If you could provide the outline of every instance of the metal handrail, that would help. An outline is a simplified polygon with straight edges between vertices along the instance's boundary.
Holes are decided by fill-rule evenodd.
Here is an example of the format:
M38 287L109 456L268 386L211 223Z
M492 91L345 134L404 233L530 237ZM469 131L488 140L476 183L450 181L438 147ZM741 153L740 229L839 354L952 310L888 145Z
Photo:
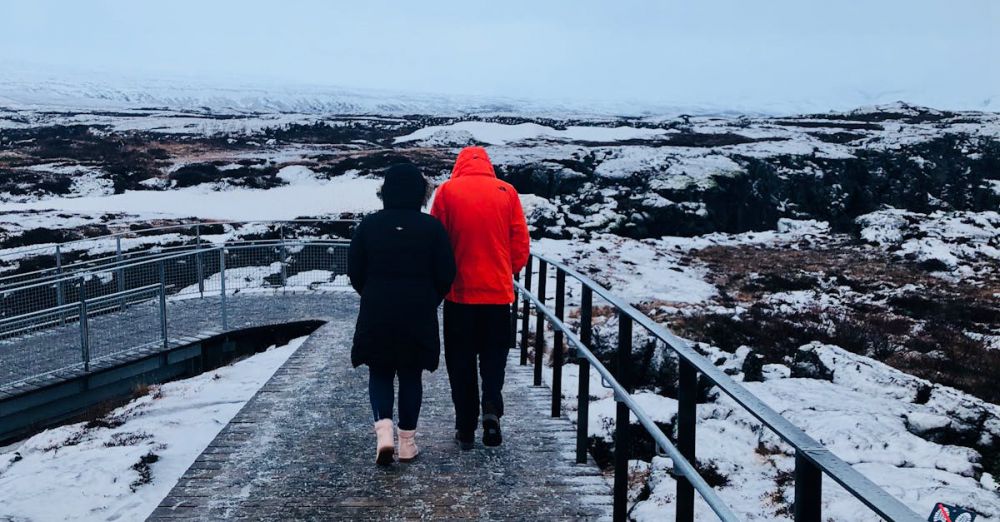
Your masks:
M583 356L613 391L616 400L625 404L652 437L659 447L663 449L672 460L675 467L679 468L679 472L690 479L694 487L722 520L726 522L739 520L736 516L717 494L697 472L690 462L677 449L644 410L615 378L613 375L567 326L563 321L556 317L555 312L546 307L519 282L515 282L515 292L531 302L534 307L548 318L554 328L562 332L567 340L577 351L577 356Z
M676 470L706 501L723 520L730 520L731 511L717 509L718 498L703 491L707 486L690 464L694 456L694 415L689 416L691 425L678 427L679 433L685 432L690 446L686 452L677 449L635 403L626 390L594 356L581 340L568 329L561 319L566 274L581 283L588 307L591 292L601 297L618 311L620 320L629 322L626 329L620 331L619 348L621 353L622 331L631 336L631 323L635 322L668 346L677 354L682 368L680 386L684 386L686 364L691 371L687 380L689 389L697 385L696 371L700 373L795 449L796 463L796 520L819 520L820 485L821 473L825 473L877 514L891 521L920 521L919 516L763 402L676 336L606 288L562 263L541 255L532 254L531 258L539 261L539 298L531 295L530 283L532 274L531 259L526 269L525 284L515 281L516 292L524 299L527 314L529 301L535 308L539 326L536 334L541 341L542 317L548 318L558 336L554 350L561 351L560 341L564 337L590 365L595 367L604 381L609 383L615 393L615 399L635 415L657 443L673 458L675 452L686 458L681 461L674 459ZM544 305L546 266L556 268L557 287L555 311ZM684 424L681 415L686 403L693 410L694 404L693 394L688 391L688 400L679 400L678 422ZM522 324L522 364L526 359L527 316ZM536 342L536 385L540 380L540 342ZM801 486L807 484L815 488L815 496L805 496ZM678 520L690 520L692 504L685 514L678 508ZM556 390L554 370L553 401L555 415L556 394L561 397L561 390ZM624 513L617 505L622 499L616 498L616 518ZM581 389L586 375L580 368ZM589 324L590 310L583 310ZM581 328L591 328L581 320ZM626 348L630 351L631 341L629 337ZM616 444L616 460L620 458ZM678 505L683 501L678 494ZM677 483L680 490L682 480Z
M0 318L0 326L25 321L37 316L51 314L62 311L75 310L80 306L76 303L71 303L31 312L15 316ZM89 302L95 302L107 300L113 300L152 290L159 290L162 285L156 284L153 284L114 293L93 297L85 300Z
M236 243L207 243L201 246L197 245L186 245L183 249L179 247L174 249L170 252L155 252L144 255L122 260L115 260L105 265L88 266L83 269L74 271L65 271L60 274L46 275L24 284L15 284L8 286L0 286L0 290L7 291L17 291L35 287L52 285L62 282L70 281L79 279L82 274L108 272L130 268L146 264L186 257L197 252L207 253L216 252L220 249L241 249L265 246L294 246L302 244L319 245L337 245L350 244L348 239L315 239L288 238L284 240L261 240L243 241Z
M52 249L57 259L57 266L24 272L0 275L0 287L19 284L15 281L33 277L33 282L46 278L58 277L67 272L88 268L96 262L112 259L123 261L125 257L129 257L135 252L122 252L120 240L128 238L138 238L148 232L160 232L178 230L195 230L194 238L199 246L201 242L200 226L234 225L251 225L264 224L272 226L322 224L357 224L357 219L293 219L278 221L257 220L245 221L199 221L190 223L147 228L79 239L58 243L50 243L37 246L12 248L0 252L0 260L7 258L14 260L34 255L42 255L41 252ZM81 260L68 265L61 265L61 256L64 247L86 242L99 242L99 241L116 240L116 253L101 257ZM176 245L174 246L162 247L161 251L189 248L191 245ZM283 238L287 241L296 238ZM210 246L215 243L208 242Z
M0 337L5 345L16 345L42 331L71 324L80 329L78 343L61 333L58 357L32 364L30 353L5 352L0 368L9 361L17 372L0 376L0 389L5 390L14 385L42 377L63 369L82 367L84 371L90 371L91 353L91 337L106 339L110 336L103 330L94 330L89 318L116 312L126 313L140 302L158 298L159 340L141 343L127 338L113 348L115 354L134 352L151 344L162 343L165 350L171 342L193 332L168 332L167 303L177 298L217 296L219 313L222 332L228 330L229 298L244 289L238 278L245 262L253 271L261 258L253 252L264 253L265 264L272 265L271 258L280 263L280 279L263 286L288 289L290 267L295 267L292 276L311 270L326 270L335 275L342 275L350 240L332 236L313 239L309 237L287 237L282 238L190 243L181 248L151 251L127 259L105 258L106 264L88 266L76 272L65 272L56 277L42 277L6 287L0 286L0 312L12 314L0 319ZM103 340L93 361L107 356L108 343ZM317 264L308 259L318 254L308 248L318 248L325 260ZM227 289L227 274L235 274L234 286ZM80 356L74 360L66 357L76 346ZM206 276L217 278L208 289ZM227 270L227 258L234 261ZM145 328L145 323L134 326Z

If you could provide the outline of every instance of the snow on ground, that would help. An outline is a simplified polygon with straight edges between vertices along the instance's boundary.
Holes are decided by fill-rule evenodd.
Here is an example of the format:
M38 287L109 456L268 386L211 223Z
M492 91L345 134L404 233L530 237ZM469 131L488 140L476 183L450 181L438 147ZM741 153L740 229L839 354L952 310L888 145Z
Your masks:
M266 190L241 188L230 188L226 190L213 190L210 186L202 185L166 191L127 191L120 194L71 198L51 198L33 202L5 204L5 211L51 210L76 213L120 212L131 214L139 218L186 217L229 220L288 219L304 216L358 212L367 212L382 207L376 193L381 181L377 179L344 174L327 180L302 176L307 167L295 166L281 170L292 183Z
M308 270L288 276L284 286L276 282L267 281L270 277L273 281L281 272L282 263L274 262L267 266L244 266L226 269L226 286L227 294L268 291L279 292L310 291L353 291L346 275L338 274L328 270ZM181 300L198 297L200 288L205 288L205 293L219 293L221 286L221 277L218 272L204 278L203 287L196 283L185 287L175 293L171 300Z
M865 240L893 250L897 256L918 261L936 261L945 269L954 270L962 267L967 273L968 267L961 266L965 262L989 259L1000 261L1000 213L994 211L978 212L954 211L949 212L939 211L929 214L924 214L895 209L886 209L861 216L856 220L861 227L861 237ZM958 275L969 275L960 270Z
M636 241L612 235L601 235L590 238L589 243L578 240L561 240L543 239L533 242L532 248L536 252L567 263L576 270L609 288L617 295L634 300L655 300L676 303L702 303L716 294L716 288L704 280L704 272L697 268L680 265L678 256L658 248L657 241ZM555 289L554 283L548 283L547 289Z
M939 442L942 430L975 428L984 448L1000 440L1000 408L960 391L919 379L869 358L832 346L813 343L800 349L814 352L833 373L833 380L792 378L789 366L773 363L764 368L764 382L743 383L751 392L919 514L928 513L937 501L972 508L985 520L1000 517L1000 490L995 477L982 471L980 453L968 447ZM681 253L714 245L795 244L800 239L830 233L824 222L785 220L775 231L639 241L612 236L594 236L587 241L543 239L532 244L535 251L565 262L635 303L665 301L672 307L710 304L716 289L705 282L700 268L679 264ZM787 509L795 494L790 478L795 459L791 450L732 400L715 392L712 401L698 406L698 453L700 466L715 469L727 482L715 489L742 519L753 520L791 519ZM637 520L672 520L676 488L669 459L657 457L650 463L631 461L631 473L649 473L650 497L639 504L632 513ZM992 215L940 215L930 227L940 237L976 237L994 240ZM590 434L611 443L616 409L609 389L603 388L595 372L591 372ZM834 482L825 480L824 513L830 520L867 520L867 509ZM778 309L790 313L808 306L835 309L842 304L836 294L811 291L775 292L768 297ZM677 410L676 400L640 389L634 396L655 421L672 425ZM576 420L578 366L570 364L563 368L564 407L571 419ZM742 381L742 367L749 348L730 354L707 345L699 346ZM698 520L714 520L707 505L698 499ZM888 227L871 238L888 236L898 242L902 236ZM567 283L569 306L578 304L575 285ZM554 279L550 270L548 288L550 302L553 297ZM551 367L543 368L544 380L551 385ZM931 390L926 400L917 397ZM956 241L957 248L968 242Z
M659 178L650 183L650 188L657 190L682 190L691 186L701 189L709 188L714 185L712 178L716 176L732 176L743 172L742 168L729 158L719 155L708 155L704 156L685 158L669 166L664 173L663 178Z
M306 339L302 337L225 367L188 379L151 387L148 393L111 412L93 426L82 423L47 430L11 447L0 449L0 518L21 521L84 520L142 520L151 513L202 451L245 404Z
M833 381L789 377L788 367L768 368L766 381L743 383L754 394L917 513L929 512L937 501L972 508L986 520L1000 516L1000 490L993 476L977 472L980 455L970 448L933 442L920 436L953 423L988 417L980 436L1000 440L1000 408L955 390L919 379L872 360L829 345L812 344L801 349L814 351L834 373ZM712 468L727 479L725 484L715 490L742 520L791 519L782 509L793 501L794 488L789 480L794 466L794 452L733 401L715 391L713 402L698 405L697 447L700 466ZM630 463L631 472L649 469L651 495L631 512L637 521L673 520L676 488L669 458L654 457L651 465L636 460ZM613 442L615 403L610 391L602 386L595 372L590 373L589 435ZM830 520L869 520L867 508L831 480L825 480L823 513ZM633 397L655 422L670 425L676 420L677 400L640 390ZM576 422L578 366L568 364L563 371L564 407L569 417ZM728 356L724 368L739 368L747 351L735 355L719 352L716 356ZM715 520L708 506L697 496L697 520ZM931 387L930 399L922 405L916 398L919 388ZM551 368L544 367L544 381L551 386Z

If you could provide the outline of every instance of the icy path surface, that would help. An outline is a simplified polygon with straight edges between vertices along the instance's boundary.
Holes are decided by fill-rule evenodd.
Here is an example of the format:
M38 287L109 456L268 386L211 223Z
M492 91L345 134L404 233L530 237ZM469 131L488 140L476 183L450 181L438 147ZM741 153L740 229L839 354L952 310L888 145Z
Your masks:
M75 424L47 430L0 453L0 520L141 520L152 512L190 465L226 424L304 341L303 337L236 363L192 378L149 388L148 393L92 422Z
M549 418L548 389L530 387L530 371L511 358L505 388L504 446L486 450L478 441L475 450L461 453L453 441L453 411L444 367L424 376L424 402L417 436L423 452L416 461L384 469L374 466L374 440L367 394L367 370L352 368L348 356L354 316L350 315L330 323L315 332L207 448L151 517L151 521L181 518L212 519L321 519L361 517L367 519L412 518L479 519L534 518L540 520L610 517L611 501L609 484L594 464L574 465L574 429L568 420Z

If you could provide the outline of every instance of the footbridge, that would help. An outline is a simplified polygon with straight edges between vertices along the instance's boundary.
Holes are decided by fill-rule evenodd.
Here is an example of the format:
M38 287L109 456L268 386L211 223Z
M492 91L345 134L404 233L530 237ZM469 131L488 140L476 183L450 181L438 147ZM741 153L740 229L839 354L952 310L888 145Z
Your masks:
M823 485L836 482L870 512L858 519L921 520L916 514L761 401L682 340L606 288L556 260L533 254L524 272L515 275L518 298L512 309L512 348L505 394L510 402L504 421L505 445L460 453L451 440L452 413L445 371L427 374L419 434L425 451L415 463L380 469L372 465L372 439L364 373L351 368L348 349L358 302L345 277L352 222L299 220L282 222L202 222L161 227L140 227L118 234L0 251L0 439L8 440L73 417L93 404L118 397L137 383L167 380L196 372L238 350L240 338L267 337L284 328L307 328L312 335L200 455L149 518L154 519L361 519L428 518L457 519L628 519L630 511L628 461L636 440L651 440L658 454L671 458L676 485L676 520L740 519L702 476L697 465L697 415L699 387L717 387L784 442L794 459L794 499L788 511L795 521L823 521ZM678 376L676 428L666 433L634 399L632 345L637 332L650 336L677 355ZM613 456L598 464L590 452L591 375L612 392L616 403ZM618 331L613 354L594 355L594 310L617 316ZM576 383L563 383L563 367L577 364ZM562 395L564 388L576 385L575 404ZM576 409L575 423L564 409Z

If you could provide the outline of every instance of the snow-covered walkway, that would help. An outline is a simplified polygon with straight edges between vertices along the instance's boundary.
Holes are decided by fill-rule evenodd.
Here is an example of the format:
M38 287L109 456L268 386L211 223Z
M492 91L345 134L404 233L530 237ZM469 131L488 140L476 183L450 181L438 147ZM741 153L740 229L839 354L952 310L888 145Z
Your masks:
M376 519L407 518L491 519L531 516L539 520L610 517L611 497L609 484L595 464L574 464L574 428L568 420L548 417L549 389L532 387L530 370L511 357L505 389L504 446L490 450L477 443L475 450L461 453L453 441L453 411L444 367L424 377L424 401L417 437L424 453L414 462L383 469L373 465L374 444L367 394L367 371L352 368L348 357L354 315L342 316L317 330L212 442L153 513L149 520L247 518L258 520L354 518Z

